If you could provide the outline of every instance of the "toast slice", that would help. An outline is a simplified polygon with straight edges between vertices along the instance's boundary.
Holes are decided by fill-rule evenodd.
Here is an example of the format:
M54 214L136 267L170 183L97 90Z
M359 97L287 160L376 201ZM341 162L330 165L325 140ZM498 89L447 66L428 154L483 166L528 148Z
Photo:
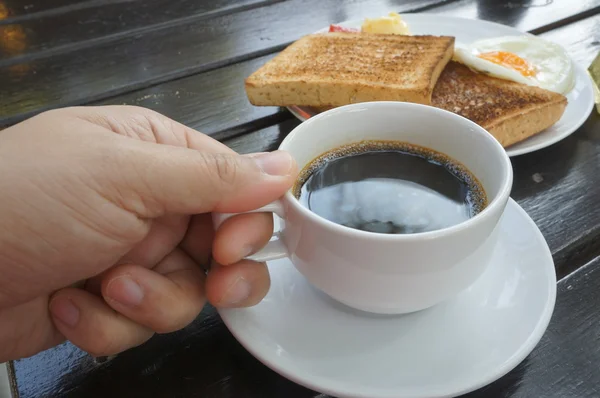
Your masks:
M433 89L441 73L453 54L454 37L386 35L362 33L326 33L306 36L292 44L250 76L245 83L247 95L252 104L262 106L289 106L293 105L319 107L328 106L338 106L367 101L400 101L430 104Z
M563 95L540 88L491 77L487 75L475 72L458 62L452 61L446 67L438 80L432 96L432 105L458 114L480 125L488 131L505 147L509 146L524 140L542 131L556 123L563 115L568 101Z

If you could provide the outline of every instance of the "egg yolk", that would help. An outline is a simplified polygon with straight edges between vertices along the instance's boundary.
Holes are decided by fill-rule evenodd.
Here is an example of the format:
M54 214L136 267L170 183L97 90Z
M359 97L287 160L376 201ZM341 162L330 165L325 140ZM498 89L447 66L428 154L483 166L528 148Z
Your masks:
M531 77L536 75L536 71L534 67L530 65L527 61L513 53L501 51L495 51L493 52L489 52L478 54L478 57L483 59L508 68L515 70L521 74L526 77Z

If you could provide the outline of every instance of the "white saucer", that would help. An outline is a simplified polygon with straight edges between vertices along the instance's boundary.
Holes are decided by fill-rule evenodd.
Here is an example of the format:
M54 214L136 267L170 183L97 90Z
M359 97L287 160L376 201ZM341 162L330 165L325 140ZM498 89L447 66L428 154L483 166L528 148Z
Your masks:
M269 367L295 382L317 391L339 397L384 398L452 397L472 391L490 383L512 370L531 352L546 330L554 308L556 293L556 277L551 253L540 231L523 209L511 199L499 227L501 231L495 258L488 269L475 284L453 299L427 310L403 316L380 316L353 310L334 301L308 284L286 258L268 263L273 284L266 298L258 305L251 308L219 311L223 320L232 333L248 351Z
M592 82L585 69L574 61L575 65L575 87L567 94L568 104L564 113L560 120L552 126L539 134L507 148L507 155L512 156L526 154L549 146L567 137L577 130L587 119L594 105L594 94ZM476 40L500 36L531 35L508 26L482 20L470 19L433 14L412 14L401 14L411 30L411 34L447 35L454 36L457 43L468 44ZM317 113L310 107L287 107L293 115L303 121ZM360 28L364 20L355 20L336 24L351 28ZM321 32L325 32L329 28L324 28Z

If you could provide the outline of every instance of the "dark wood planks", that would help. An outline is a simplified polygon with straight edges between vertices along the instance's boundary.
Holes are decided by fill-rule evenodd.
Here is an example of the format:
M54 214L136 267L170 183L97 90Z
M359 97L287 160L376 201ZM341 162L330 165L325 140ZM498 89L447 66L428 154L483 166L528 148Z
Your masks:
M488 387L463 397L474 398L502 397L521 398L537 397L552 398L576 397L581 398L595 398L600 396L600 315L600 258L597 258L576 272L558 283L557 302L551 323L540 343L532 353L520 366L503 378Z
M157 336L142 346L124 353L102 365L96 365L91 357L85 355L75 347L68 343L29 359L13 362L19 379L19 398L64 397L104 398L108 396L116 398L146 397L159 398L189 397L208 398L226 397L263 398L284 397L288 398L317 396L313 392L296 385L266 368L243 349L226 329L213 307L207 307L195 322L182 331L166 335Z
M25 117L45 109L82 103L162 81L172 77L178 77L212 68L222 63L251 57L259 53L277 49L300 36L326 25L331 20L341 20L366 15L376 15L393 8L379 1L368 1L349 3L334 9L314 0L316 4L305 3L303 7L315 13L306 13L307 19L296 17L293 22L284 18L280 21L268 13L262 14L262 8L201 22L166 27L136 36L128 36L73 53L69 53L6 66L0 70L0 124L11 124ZM519 19L517 15L530 15L529 9L512 6L500 8L495 19L500 22L511 23L522 29L537 29L553 22L557 19L580 14L594 8L599 0L591 0L565 9L556 2L544 7L540 17ZM497 9L496 3L463 1L456 6L446 5L448 14L476 16L473 10ZM287 15L295 16L293 0L290 1L266 8ZM445 0L429 0L425 2L410 1L404 6L394 6L397 11L407 10L419 5L436 3ZM233 37L245 37L245 42L232 46L226 43ZM271 37L270 31L281 31L283 35ZM135 93L133 97L144 98L146 93ZM200 36L204 40L189 40ZM168 41L168 46L159 45ZM208 46L211 51L204 51Z
M22 397L54 396L59 397L149 396L164 397L182 396L215 397L323 397L285 380L258 363L228 333L212 309L208 308L195 323L182 332L157 337L148 344L119 356L114 360L99 367L71 345L65 345L29 359L15 363ZM598 116L592 116L584 128L565 141L545 150L515 159L515 188L512 194L534 218L550 242L561 275L598 255L598 213L596 204L598 180L600 121ZM597 270L600 262L596 261L573 276L571 286L559 285L559 302L548 334L530 358L517 370L475 397L530 397L599 396L594 389L600 382L597 372L597 337L600 332L597 315L599 278ZM240 152L253 152L275 148L281 140L298 122L290 118L279 124L250 134L235 136L244 132L252 120L251 116L245 123L233 125L225 130L212 130L221 139L228 137L227 144ZM572 40L572 47L581 52L582 60L593 57L592 49L597 49L598 19L586 19L585 29L578 24L579 39ZM199 116L194 123L211 125L221 119L216 107L208 117ZM176 102L166 99L157 109L167 109L175 114L186 101ZM574 30L567 29L549 33L563 40L574 37ZM259 116L259 120L269 124L281 114ZM533 8L522 9L533 17L537 11ZM221 96L228 99L233 92L224 90ZM220 110L226 116L231 108L226 105ZM186 113L200 112L191 106Z
M287 120L279 124L255 131L251 133L242 135L224 140L223 142L228 146L237 152L243 154L268 151L272 151L278 148L283 140L294 128L301 123L295 118L290 118Z
M540 34L540 36L547 39L563 45L574 60L587 69L596 55L600 50L600 13L577 22Z
M283 378L260 363L235 341L212 308L207 308L197 321L181 332L156 337L146 344L125 353L102 365L95 365L92 359L84 355L69 343L32 358L15 362L19 383L20 398L55 397L170 397L321 398L326 397L299 386ZM600 338L600 258L595 260L559 283L557 304L549 329L536 349L520 366L503 378L484 389L468 395L468 397L504 397L519 398L533 397L556 398L572 397L591 398L600 395Z
M559 276L563 276L591 259L600 253L600 208L597 204L600 193L600 116L594 112L583 127L567 139L546 149L522 156L513 159L514 181L512 196L532 217L546 237L554 256ZM580 64L587 66L600 50L600 14L541 35L564 45ZM297 125L298 121L290 120L284 123L248 134L226 140L227 144L237 151L242 153L255 152L275 149L288 132ZM227 131L216 136L227 137Z
M319 396L276 375L246 353L225 330L212 310L208 309L195 324L178 334L158 337L150 344L123 355L99 368L72 346L66 345L24 361L16 362L21 397L37 397L41 390L55 397L100 397L109 392L116 396L131 396L137 392L164 398L176 393L182 396L306 397ZM515 179L513 195L542 229L556 257L569 248L588 244L587 255L598 255L598 218L600 214L596 201L600 194L600 116L592 115L584 128L566 140L548 149L514 159ZM593 263L560 283L557 307L549 333L527 361L519 368L483 392L477 392L474 397L518 397L541 396L550 398L569 396L594 397L594 390L587 387L600 382L595 364L598 359L597 340L600 335L600 288L600 260L596 259ZM226 141L229 146L243 153L274 149L298 122L291 119L284 123ZM567 262L556 259L560 276L581 264L582 256ZM199 358L211 358L210 370L202 367Z
M143 106L159 111L191 127L211 135L218 133L218 137L223 138L239 132L242 127L249 129L261 128L266 121L260 119L277 117L273 121L285 116L281 114L282 109L274 107L254 107L247 101L242 81L274 55L269 55L212 71L169 82L99 102L98 104L123 104ZM587 66L600 47L600 14L540 35L561 44L567 48L574 59L582 65ZM543 23L551 23L551 20L539 19L536 24L526 26L526 29L536 29Z
M515 176L512 195L532 217L542 231L552 250L559 276L563 276L600 253L600 208L597 203L600 196L600 117L595 111L583 127L567 139L548 148L513 160Z
M0 36L9 31L22 31L24 45L20 51L10 51L0 46L0 66L30 61L63 52L70 52L82 47L86 47L113 40L125 35L129 36L138 35L161 26L183 24L197 19L213 17L273 3L282 0L218 0L206 2L183 0L157 0L152 1L130 0L85 2L31 15L9 18L0 25Z
M168 116L202 132L211 135L224 130L235 130L246 124L251 124L246 130L256 129L259 124L279 113L282 118L288 118L292 115L282 109L274 107L254 107L247 100L243 82L246 77L274 56L268 55L189 77L169 82L97 103L91 105L136 105L156 110Z
M594 112L583 127L565 140L545 149L526 155L513 158L514 182L511 196L527 211L542 231L552 251L559 278L566 275L600 253L600 208L597 203L600 196L600 115ZM241 153L259 152L276 149L285 136L299 123L291 119L284 123L224 141L231 147Z
M56 13L63 13L75 9L80 9L90 7L95 7L99 4L115 3L121 1L133 1L131 0L55 0L51 1L43 0L31 0L27 1L17 0L4 0L0 5L0 24L13 23L21 20L25 20L31 17L40 16Z
M529 30L539 33L571 23L578 19L585 18L596 14L600 9L600 2L586 1L577 2L577 12L573 12L572 6L576 3L557 0L524 0L508 1L486 0L474 2L466 0L461 1L436 8L431 12L452 16L474 18L496 22L512 26L519 27L538 25L538 27ZM552 20L551 24L539 24L539 20ZM502 19L497 18L502 14Z
M405 11L448 0L403 0L394 5L382 0L358 0L341 2L316 0L289 0L264 7L173 26L169 25L136 35L120 36L116 39L54 56L11 64L5 63L0 69L0 124L9 124L40 111L51 108L95 101L132 90L219 67L273 52L304 34L317 30L332 22L372 15L379 15L392 9Z
M124 37L95 45L85 50L0 67L0 124L7 125L45 109L82 103L164 80L212 68L221 63L251 57L257 52L269 52L304 34L325 25L331 20L354 18L365 14L374 15L389 10L390 6L377 1L352 2L336 9L327 8L324 2L313 4L306 3L304 7L314 11L307 19L295 18L294 23L286 19L274 21L273 13L261 15L261 9L240 13L234 17L224 16L207 21L164 27L157 30ZM495 21L512 24L522 29L539 29L557 20L585 14L596 7L600 0L590 0L565 8L563 3L553 2L544 7L520 6L518 2L508 6L487 1L474 2L470 0L444 6L444 13L452 15L482 16L495 14ZM5 28L18 29L10 51L23 51L18 38L25 34L20 25L11 25ZM294 15L294 6L290 1L267 8L271 10L277 6L284 15ZM184 3L175 2L161 12L166 15L185 10ZM410 0L405 7L398 5L397 10L409 9L418 4L434 4L443 0L429 0L425 3ZM231 37L243 37L248 40L231 48ZM284 32L280 37L270 37L270 30ZM146 93L136 93L137 98L146 97ZM136 2L128 6L134 11ZM534 8L536 16L529 18ZM136 17L137 24L144 18ZM334 18L325 20L330 14ZM209 46L211 51L203 51ZM85 36L85 23L82 30ZM199 37L204 40L192 40ZM160 45L167 42L168 46Z

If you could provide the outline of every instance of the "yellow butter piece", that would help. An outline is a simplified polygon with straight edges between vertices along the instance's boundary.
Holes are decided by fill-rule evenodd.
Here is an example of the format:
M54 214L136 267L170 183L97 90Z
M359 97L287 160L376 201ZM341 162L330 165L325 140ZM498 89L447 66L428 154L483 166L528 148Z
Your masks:
M366 33L385 34L391 34L408 35L410 34L408 26L401 18L399 14L391 12L388 16L372 19L366 18L361 28L361 31Z

